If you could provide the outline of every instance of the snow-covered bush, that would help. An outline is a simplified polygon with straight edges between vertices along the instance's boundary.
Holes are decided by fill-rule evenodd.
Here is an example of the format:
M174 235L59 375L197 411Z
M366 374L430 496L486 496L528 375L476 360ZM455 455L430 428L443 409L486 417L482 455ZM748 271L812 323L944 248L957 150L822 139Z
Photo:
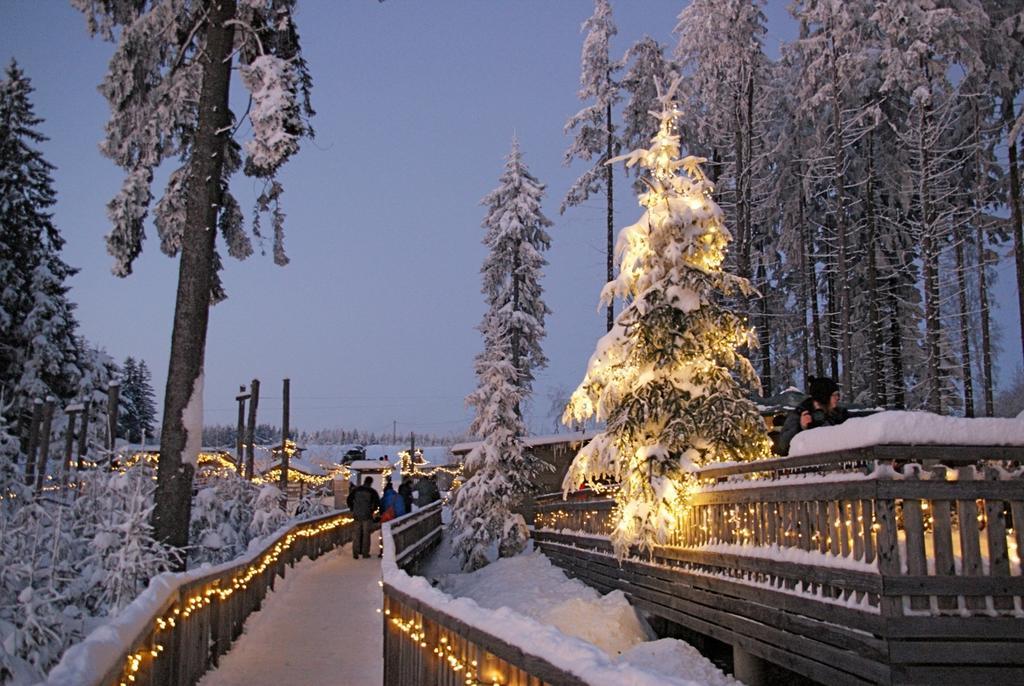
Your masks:
M255 502L260 488L244 479L232 474L199 491L195 497L192 506L189 560L194 565L205 563L215 564L227 561L245 552L250 539L249 528L253 519Z
M274 533L284 525L289 519L280 506L282 495L279 489L270 485L264 485L255 500L253 517L248 529L250 540L250 546L259 539Z

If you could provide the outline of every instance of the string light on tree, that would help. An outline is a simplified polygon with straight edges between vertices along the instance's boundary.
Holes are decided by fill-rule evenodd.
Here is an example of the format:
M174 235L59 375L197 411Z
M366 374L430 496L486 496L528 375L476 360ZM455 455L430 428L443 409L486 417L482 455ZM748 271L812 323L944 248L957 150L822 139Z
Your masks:
M705 159L691 156L680 158L680 138L675 124L679 114L673 99L678 82L660 96L659 129L649 149L640 149L614 160L645 169L647 191L638 198L645 211L638 222L620 231L617 247L620 274L602 289L602 302L620 299L624 306L612 329L599 341L583 380L570 399L562 421L571 426L595 417L607 427L577 454L562 485L568 494L584 482L599 491L616 483L616 524L611 536L617 555L624 555L633 544L647 550L664 542L686 517L688 497L697 487L692 471L715 461L746 461L768 456L770 444L755 405L748 398L749 391L760 391L760 383L749 361L737 351L742 346L756 347L757 338L744 319L720 305L724 296L754 293L748 281L721 269L732 234L724 225L722 212L711 196L715 188L700 169Z

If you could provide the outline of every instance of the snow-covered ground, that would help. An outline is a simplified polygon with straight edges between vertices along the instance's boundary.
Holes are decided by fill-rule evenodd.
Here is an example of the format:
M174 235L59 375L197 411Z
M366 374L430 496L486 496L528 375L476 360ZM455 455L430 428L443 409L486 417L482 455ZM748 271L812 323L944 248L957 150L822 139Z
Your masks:
M219 668L209 673L199 682L201 686L279 686L283 684L377 686L382 683L382 642L380 566L376 558L353 560L349 544L314 561L306 559L296 565L266 598L262 610L247 618L244 632L221 660ZM374 541L371 551L379 549Z
M540 643L560 653L555 660L549 655L541 655L561 668L569 670L596 684L654 684L658 686L737 686L740 682L726 675L688 643L672 639L656 640L650 628L619 591L604 595L577 580L570 579L541 553L530 550L514 558L500 559L473 573L455 573L448 546L443 543L423 569L424 576L438 580L437 591L463 599L444 606L446 612L471 600L473 604L469 614L483 612L492 633L497 624L506 629L504 638L535 654L542 654L529 646ZM517 629L540 629L517 635ZM391 582L395 577L394 570L386 575Z

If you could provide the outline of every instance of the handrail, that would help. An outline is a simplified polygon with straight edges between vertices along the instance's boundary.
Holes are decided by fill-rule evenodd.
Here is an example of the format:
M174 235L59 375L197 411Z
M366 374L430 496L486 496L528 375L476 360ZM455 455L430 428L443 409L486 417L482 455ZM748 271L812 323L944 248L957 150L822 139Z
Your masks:
M178 686L192 686L223 655L241 632L245 620L251 612L258 610L268 589L272 589L276 576L284 577L286 567L307 556L313 559L352 538L351 516L344 510L295 522L272 536L263 547L237 559L212 568L178 573L163 573L152 579L147 589L127 607L66 652L47 677L44 686L126 686L145 683Z
M825 466L854 462L880 461L935 460L951 464L968 464L983 460L1012 461L1024 461L1024 446L950 445L881 444L872 446L796 456L775 458L720 466L709 466L695 472L698 479L712 479L741 474Z

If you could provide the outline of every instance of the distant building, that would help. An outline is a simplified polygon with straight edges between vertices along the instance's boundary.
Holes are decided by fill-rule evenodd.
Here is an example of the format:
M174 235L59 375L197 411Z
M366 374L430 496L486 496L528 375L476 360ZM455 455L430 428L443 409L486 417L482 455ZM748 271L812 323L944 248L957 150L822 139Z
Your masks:
M570 465L579 450L599 432L590 431L529 437L523 439L524 446L531 450L534 455L553 466L554 471L541 471L536 480L535 495L562 491L562 483ZM449 451L463 464L467 456L474 448L482 444L480 441L455 444Z

